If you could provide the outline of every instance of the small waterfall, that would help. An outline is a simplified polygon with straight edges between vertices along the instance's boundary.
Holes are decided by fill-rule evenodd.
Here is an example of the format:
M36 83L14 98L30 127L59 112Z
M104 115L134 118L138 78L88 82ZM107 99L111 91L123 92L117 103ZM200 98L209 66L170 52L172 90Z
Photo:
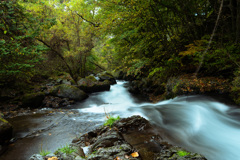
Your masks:
M132 110L137 111L142 114L152 123L158 126L164 130L170 141L191 151L203 154L207 159L212 160L239 160L240 158L239 149L240 151L240 109L232 108L228 106L221 103L215 101L215 100L200 96L185 96L181 97L178 97L174 99L161 102L154 104L144 104L138 107L132 108L128 110Z
M115 115L120 115L120 117L127 117L133 115L141 115L157 126L164 130L164 133L172 143L176 144L185 148L188 150L202 154L209 160L239 160L240 156L239 152L240 148L240 109L228 106L213 99L202 96L185 96L179 97L169 100L162 101L156 104L148 103L137 103L124 86L127 83L123 81L119 81L116 85L111 86L111 90L105 92L97 93L93 95L83 103L79 104L79 112L104 113L106 112Z

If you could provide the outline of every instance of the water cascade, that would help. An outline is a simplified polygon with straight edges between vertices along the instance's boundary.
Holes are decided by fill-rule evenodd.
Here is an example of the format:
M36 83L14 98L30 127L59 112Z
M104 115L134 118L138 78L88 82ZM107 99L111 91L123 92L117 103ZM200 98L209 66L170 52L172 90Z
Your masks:
M89 108L78 109L81 111L79 112L103 113L107 112L113 115L119 115L122 117L127 117L133 115L141 115L157 126L164 130L164 133L172 143L179 145L191 151L203 154L208 160L239 160L240 156L239 152L240 148L240 109L228 106L213 99L202 96L185 96L179 97L169 100L162 101L154 104L150 103L139 103L132 97L124 86L126 82L118 82L118 84L113 86L109 92L104 92L93 96L85 102L80 105L81 107L85 106Z

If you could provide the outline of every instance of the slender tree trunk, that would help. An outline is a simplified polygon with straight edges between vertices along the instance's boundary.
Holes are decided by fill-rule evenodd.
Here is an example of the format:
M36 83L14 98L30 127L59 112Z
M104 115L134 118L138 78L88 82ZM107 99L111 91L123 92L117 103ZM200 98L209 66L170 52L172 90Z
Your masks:
M204 59L205 55L209 49L211 44L217 28L220 17L222 11L223 5L223 1L225 0L221 0L221 2L217 18L213 31L208 43L207 47L203 53L201 59L200 63L194 74L194 77L197 77L197 75L202 66Z

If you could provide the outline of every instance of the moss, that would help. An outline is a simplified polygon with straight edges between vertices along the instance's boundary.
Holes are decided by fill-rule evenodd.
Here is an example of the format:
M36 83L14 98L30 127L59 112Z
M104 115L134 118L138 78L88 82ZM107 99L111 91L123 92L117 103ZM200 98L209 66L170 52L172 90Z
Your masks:
M94 82L97 82L97 80L94 76L91 75L87 77L85 78Z

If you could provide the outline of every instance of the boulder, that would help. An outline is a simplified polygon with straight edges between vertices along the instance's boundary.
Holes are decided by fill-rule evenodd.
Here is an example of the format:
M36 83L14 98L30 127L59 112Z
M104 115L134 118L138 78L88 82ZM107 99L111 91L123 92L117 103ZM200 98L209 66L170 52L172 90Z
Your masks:
M41 106L42 105L42 101L43 101L45 97L45 93L43 92L39 92L35 93L25 94L22 99L22 105L23 107L27 107L36 108Z
M66 107L72 105L70 104L74 104L74 100L69 100L69 98L63 98L51 96L46 96L44 100L43 99L43 104L42 106L49 108L53 108Z
M114 77L111 73L105 71L105 72L98 73L97 76L99 77L100 81L103 81L108 80L112 83L110 84L116 84L116 81Z
M0 144L3 144L7 142L12 138L13 134L13 128L11 124L0 116L0 138L1 136L0 140Z
M50 95L51 95L63 98L67 98L78 101L81 101L87 98L88 96L85 92L78 88L74 86L65 84L61 84L61 85L56 86L51 89L50 91Z
M120 80L124 80L124 76L125 76L124 72L121 70L117 70L119 71L114 72L114 77L116 77L116 79Z
M95 77L93 76L88 76L88 77L80 79L77 83L78 84L78 88L79 88L84 91L88 93L97 92L103 91L107 91L110 90L110 86L111 82L110 82L107 80L106 80L102 82L97 81Z

